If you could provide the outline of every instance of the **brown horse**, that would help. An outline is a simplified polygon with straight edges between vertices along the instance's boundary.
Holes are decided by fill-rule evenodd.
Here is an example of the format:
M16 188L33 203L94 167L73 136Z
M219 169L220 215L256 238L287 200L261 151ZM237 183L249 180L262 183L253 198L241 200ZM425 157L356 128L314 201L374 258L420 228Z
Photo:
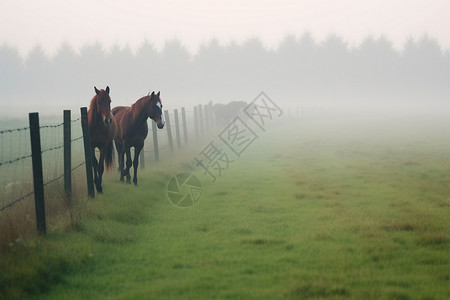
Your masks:
M91 101L88 113L88 120L93 164L94 174L94 181L98 193L102 193L102 177L104 170L104 162L107 170L111 169L113 162L113 140L117 132L117 126L114 117L112 116L110 107L111 99L109 95L110 88L107 86L105 90L98 90L95 86L94 89L96 94ZM100 156L98 162L95 153L95 148L98 148L100 152Z
M152 94L141 98L134 103L131 107L120 106L112 109L112 113L116 119L118 126L118 133L115 139L115 143L119 158L119 164L120 180L123 181L125 175L127 179L127 183L130 183L131 176L129 171L132 165L134 169L133 183L137 186L137 169L139 162L139 155L144 145L144 141L148 133L148 128L147 119L150 118L156 123L159 129L164 128L164 122L162 116L162 106L159 91L156 95L154 91ZM130 147L134 147L134 158L132 163ZM127 158L125 169L124 166L124 153Z

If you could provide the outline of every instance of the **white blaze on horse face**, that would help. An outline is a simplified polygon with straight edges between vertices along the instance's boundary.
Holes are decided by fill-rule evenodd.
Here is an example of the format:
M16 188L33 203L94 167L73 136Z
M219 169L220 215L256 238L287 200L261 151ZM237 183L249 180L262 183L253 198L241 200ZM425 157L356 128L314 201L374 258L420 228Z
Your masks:
M163 128L165 124L164 115L161 110L161 114L159 123L157 123L158 128L161 129Z
M156 106L158 106L161 111L161 115L160 124L162 124L163 127L165 123L164 119L164 115L162 111L162 106L160 102L158 102L160 101L156 102Z

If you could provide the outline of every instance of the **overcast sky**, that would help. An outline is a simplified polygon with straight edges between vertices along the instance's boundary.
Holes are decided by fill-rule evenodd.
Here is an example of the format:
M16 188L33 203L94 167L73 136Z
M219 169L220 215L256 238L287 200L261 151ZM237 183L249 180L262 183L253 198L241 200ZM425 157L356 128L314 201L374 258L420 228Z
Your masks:
M302 0L298 1L282 0L271 1L267 0L246 1L200 0L177 1L165 0L152 1L144 0L111 1L103 0L0 0L0 44L6 43L19 49L24 57L34 45L40 44L49 55L53 54L63 42L67 42L78 51L83 45L97 41L101 42L106 49L117 43L122 45L127 44L134 50L146 39L161 50L166 40L179 39L191 52L195 52L201 44L215 37L222 43L226 44L233 40L239 42L251 37L259 37L268 48L275 48L281 39L288 34L299 36L305 32L310 32L318 43L331 33L339 35L352 46L357 46L363 38L370 34L376 37L384 35L392 41L398 51L408 37L419 38L425 33L439 42L445 50L450 48L450 0Z

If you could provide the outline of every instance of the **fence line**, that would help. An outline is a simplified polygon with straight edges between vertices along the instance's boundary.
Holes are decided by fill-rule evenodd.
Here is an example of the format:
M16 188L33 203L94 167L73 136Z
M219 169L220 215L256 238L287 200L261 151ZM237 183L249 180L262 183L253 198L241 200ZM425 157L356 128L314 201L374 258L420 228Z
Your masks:
M23 155L11 158L0 163L0 167L7 165L12 165L17 162L30 158L33 166L33 191L23 195L7 204L0 207L0 212L12 207L21 202L21 201L34 195L35 200L36 222L38 233L42 235L46 235L45 199L44 188L64 178L64 183L69 205L71 205L71 173L85 164L88 190L88 195L95 198L95 193L93 188L92 171L91 152L90 147L89 134L87 128L87 108L83 107L79 118L72 120L70 118L70 111L64 111L64 122L56 124L40 125L38 113L29 113L29 120L30 126L13 129L9 129L0 131L0 136L7 133L13 133L25 131L29 131L30 135L31 149L31 154ZM161 131L156 128L156 124L152 123L153 136L155 161L159 161L159 151L168 148L172 154L174 151L174 144L172 134L172 129L176 134L176 141L179 150L181 147L181 132L179 127L178 110L172 112L164 111L166 122L165 129ZM46 180L44 180L44 161L42 155L51 153L64 148L64 164L63 173ZM85 160L72 168L71 163L71 144L82 139L84 140ZM63 128L63 143L42 147L43 138L48 140L48 135L41 136L41 130L47 130L58 129ZM210 117L206 114L211 111L205 106L203 112L201 104L194 108L199 110L199 121L195 115L194 120L196 126L200 126L202 134L204 129L209 127L209 124L204 124L203 119L209 123ZM71 125L81 120L82 135L74 138L71 137ZM184 107L181 109L182 115L182 123L185 145L188 140L187 131L186 111ZM161 140L167 140L167 144L158 145L158 134ZM175 121L175 125L170 121L173 115ZM144 148L142 160L144 160L146 150ZM162 133L166 133L167 139L163 138Z
M91 153L87 120L87 107L82 107L81 116L71 121L70 111L64 111L64 122L52 125L39 125L38 113L30 113L30 126L13 129L1 130L0 137L6 134L14 134L29 131L32 150L32 154L23 154L0 162L0 168L5 166L14 164L31 158L35 175L33 180L34 190L21 196L0 208L0 212L12 207L29 197L35 195L37 228L40 234L45 234L46 230L45 223L44 187L63 179L69 205L71 205L71 173L85 164L88 195L95 198L95 192L93 186ZM213 109L213 105L211 101L205 105L196 105L190 111L181 106L181 123L179 116L179 110L175 109L171 112L167 110L163 111L166 121L166 126L162 130L157 128L156 124L152 121L153 149L143 149L141 158L142 162L141 167L145 167L145 155L151 153L154 157L154 161L158 162L160 158L159 154L161 150L170 149L170 151L163 151L171 154L181 150L195 136L197 140L211 129L219 125ZM36 157L64 148L64 162L63 173L44 181L43 174L43 161ZM334 107L320 107L311 105L293 108L288 108L288 116L307 117L321 113L335 113L338 109ZM40 133L41 129L48 130L62 128L63 132L63 143L49 146L42 150L40 144L42 139ZM83 139L84 146L84 159L74 167L72 167L71 148L72 144ZM80 121L82 134L72 139L71 125ZM177 145L175 149L172 132L174 132Z

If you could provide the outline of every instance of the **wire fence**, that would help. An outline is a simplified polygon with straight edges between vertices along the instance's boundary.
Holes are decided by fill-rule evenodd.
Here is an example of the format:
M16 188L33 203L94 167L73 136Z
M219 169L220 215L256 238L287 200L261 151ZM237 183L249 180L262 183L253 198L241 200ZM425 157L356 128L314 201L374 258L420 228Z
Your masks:
M17 128L0 130L0 192L1 196L0 207L0 212L12 207L35 194L32 188L31 152L30 139L30 127L21 127ZM41 135L42 150L41 153L45 162L44 167L44 174L46 174L44 186L47 186L60 180L64 177L63 168L63 149L64 147L62 130L64 123L57 123L55 124L46 124L39 127ZM81 134L80 116L78 118L71 120L71 131L75 137L70 140L72 148L76 150L72 156L78 158L75 167L70 169L74 171L84 165L85 163L82 153L82 146L81 141L83 137Z
M182 108L163 112L166 120L166 126L162 129L156 129L154 122L150 121L149 133L142 154L141 167L145 166L145 159L159 161L159 152L163 153L163 159L189 144L198 141L220 127L225 126L216 119L212 102L205 105L197 105L188 109ZM0 131L0 212L12 207L26 199L34 195L33 186L32 159L30 138L31 134L30 127L18 126L11 129L7 128ZM65 144L63 139L65 123L52 121L39 126L41 146L40 154L43 162L43 186L46 187L62 180L65 176L64 153ZM70 170L73 172L85 165L85 154L81 116L70 120L71 134L70 141L72 152ZM288 109L288 115L305 117L324 110L323 108L304 106ZM336 108L331 108L329 112L336 112Z
M165 116L166 124L163 129L157 129L157 136L158 152L165 153L171 153L178 149L186 146L190 143L198 140L204 136L207 132L211 132L218 125L215 120L212 108L213 107L212 103L204 105L199 105L186 109L184 108L167 111L167 116ZM155 153L154 143L155 143L154 139L152 136L152 122L150 119L149 123L150 127L148 136L143 149L146 156L152 160L157 161L159 155ZM194 111L201 109L204 120L200 120L199 115L194 114ZM207 114L208 118L204 118ZM208 124L206 124L206 120L208 120Z
M90 150L86 107L82 107L81 112L82 117L70 119L70 111L64 111L64 122L48 122L40 127L38 113L30 113L30 128L19 125L12 129L0 129L0 213L19 204L24 200L34 195L35 201L37 227L40 234L46 233L44 201L44 186L47 193L54 193L56 187L61 188L61 184L47 190L48 186L63 181L67 197L52 197L66 200L70 207L72 195L71 180L67 173L71 174L85 165L86 173L78 172L86 182L89 197L94 197L91 161L92 154ZM176 155L178 150L190 144L195 145L202 140L223 131L236 116L231 116L230 120L224 122L223 118L217 119L211 102L205 105L197 105L188 110L184 108L163 112L166 124L163 129L157 129L155 123L149 120L150 127L146 143L141 155L141 167L145 167L145 156L154 161L160 161L159 152L163 153L162 159L170 159ZM331 113L336 113L336 108L320 108L304 106L300 108L288 109L288 116L307 117L320 112ZM35 172L36 159L34 155L39 158L40 163L39 172ZM36 189L36 181L40 187Z
M0 130L0 195L2 195L0 202L0 212L12 207L23 200L33 195L31 166L30 127L18 126L17 128ZM198 140L213 129L224 124L218 124L213 111L213 105L211 102L205 105L197 105L187 109L183 108L169 111L165 111L166 125L163 129L158 129L156 136L158 141L152 140L152 126L150 126L148 135L142 155L148 159L158 161L160 152L165 154L173 152L177 149L185 146L190 142ZM41 153L44 164L44 187L59 181L64 177L63 158L63 122L49 122L40 127L42 148ZM85 164L83 152L83 137L81 125L81 117L70 120L72 136L70 142L74 150L72 161L74 167L70 168L72 172L78 169ZM292 116L300 116L305 117L327 109L313 106L288 108L288 114ZM328 110L336 112L336 107ZM154 125L153 121L148 123Z
M12 207L24 200L34 195L31 165L30 127L20 127L11 129L4 129L0 131L1 152L0 157L0 193L3 197L0 201L0 212ZM64 147L63 138L63 121L39 126L41 138L41 154L43 163L44 187L64 179L63 164L63 151ZM182 119L181 110L177 112L179 122L175 125L175 111L168 112L166 126L162 129L157 130L158 147L157 151L166 152L173 151L177 144L185 144L180 141L174 142L176 138L181 139L181 135L188 132L193 135L195 123L193 110L185 110L185 115ZM81 125L81 117L71 120L71 132L74 137L69 140L75 149L73 157L78 157L78 161L72 158L73 162L72 172L85 165L83 153L83 137ZM152 132L150 128L148 141L144 149L145 155L154 156L155 150L151 141ZM187 141L189 137L184 137L182 141ZM183 126L189 129L179 129Z

